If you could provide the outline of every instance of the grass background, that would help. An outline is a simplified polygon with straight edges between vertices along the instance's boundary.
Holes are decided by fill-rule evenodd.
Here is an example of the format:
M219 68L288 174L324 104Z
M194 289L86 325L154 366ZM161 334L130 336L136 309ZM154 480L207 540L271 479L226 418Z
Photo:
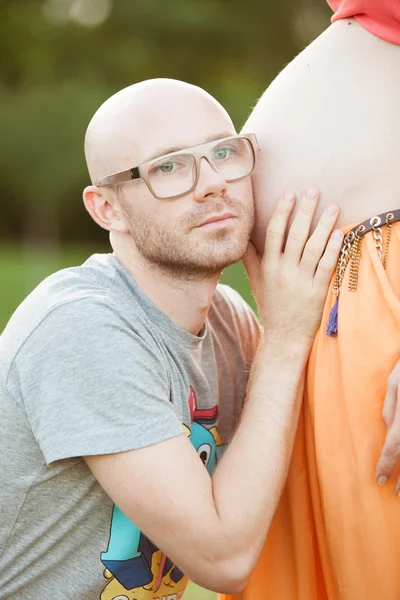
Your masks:
M14 310L24 298L40 281L53 272L62 268L82 264L93 252L99 252L98 248L78 246L64 246L60 248L48 249L25 249L20 246L3 244L0 248L0 275L2 284L0 298L0 332L2 331ZM230 285L240 292L243 296L254 308L254 304L245 272L241 263L227 267L222 276L222 282ZM185 595L185 600L216 600L217 595L190 583ZM108 247L99 251L109 252Z

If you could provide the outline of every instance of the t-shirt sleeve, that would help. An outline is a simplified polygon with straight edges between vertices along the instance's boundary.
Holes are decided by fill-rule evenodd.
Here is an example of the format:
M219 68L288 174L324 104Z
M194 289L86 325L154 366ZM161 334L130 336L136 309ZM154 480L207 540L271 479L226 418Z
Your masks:
M169 377L159 346L143 325L134 326L106 305L86 298L54 309L32 333L18 354L9 376L9 392L23 405L30 425L47 463L64 458L113 453L135 449L162 441L182 433L182 427L170 399Z
M259 343L260 329L256 316L250 307L236 291L226 285L221 284L217 288L209 313L209 321L213 336L215 354L218 367L219 389L219 432L224 443L228 444L232 438L236 426L239 421L246 395L246 390L251 367Z
M248 367L251 364L258 347L260 338L260 325L256 315L252 309L238 292L232 288L226 285L220 284L215 295L214 312L218 315L220 322L224 322L226 326L230 331L236 347L239 345L243 356L244 362Z

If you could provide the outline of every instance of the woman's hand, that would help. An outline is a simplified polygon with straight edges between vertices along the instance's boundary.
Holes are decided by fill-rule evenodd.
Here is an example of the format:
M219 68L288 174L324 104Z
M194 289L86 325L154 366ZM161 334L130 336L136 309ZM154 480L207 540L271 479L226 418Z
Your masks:
M393 470L398 463L400 458L400 404L399 400L400 396L400 360L396 365L389 377L387 390L384 403L382 414L387 430L385 441L377 466L376 473L377 480L380 485L384 485L392 474ZM400 477L398 477L396 484L396 492L400 497Z

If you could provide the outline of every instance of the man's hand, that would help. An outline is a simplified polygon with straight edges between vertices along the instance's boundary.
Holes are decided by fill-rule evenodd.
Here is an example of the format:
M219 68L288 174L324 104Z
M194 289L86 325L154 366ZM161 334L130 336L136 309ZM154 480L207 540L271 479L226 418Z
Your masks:
M382 413L387 429L387 433L382 452L377 465L376 474L377 481L380 485L384 485L390 477L395 466L400 456L400 405L399 401L400 395L400 360L389 377L387 390ZM400 477L396 484L396 492L400 496Z
M318 201L319 193L311 188L305 192L283 248L288 221L294 205L295 195L288 192L282 196L273 214L267 230L263 260L256 253L254 247L250 246L243 260L246 268L257 304L261 322L268 336L290 337L293 342L313 339L320 323L330 280L337 261L344 234L339 229L331 235L339 210L335 205L328 206L321 217L313 234L309 237L310 228Z

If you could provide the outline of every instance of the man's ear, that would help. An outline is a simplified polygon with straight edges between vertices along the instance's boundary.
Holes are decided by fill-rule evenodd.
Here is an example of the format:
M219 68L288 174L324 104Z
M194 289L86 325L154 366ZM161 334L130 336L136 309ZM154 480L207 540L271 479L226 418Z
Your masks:
M90 185L85 188L83 192L83 201L86 209L94 221L101 227L109 231L114 231L124 233L128 233L128 228L122 215L121 210L116 200L112 198L110 192L105 192L104 189L93 185Z

